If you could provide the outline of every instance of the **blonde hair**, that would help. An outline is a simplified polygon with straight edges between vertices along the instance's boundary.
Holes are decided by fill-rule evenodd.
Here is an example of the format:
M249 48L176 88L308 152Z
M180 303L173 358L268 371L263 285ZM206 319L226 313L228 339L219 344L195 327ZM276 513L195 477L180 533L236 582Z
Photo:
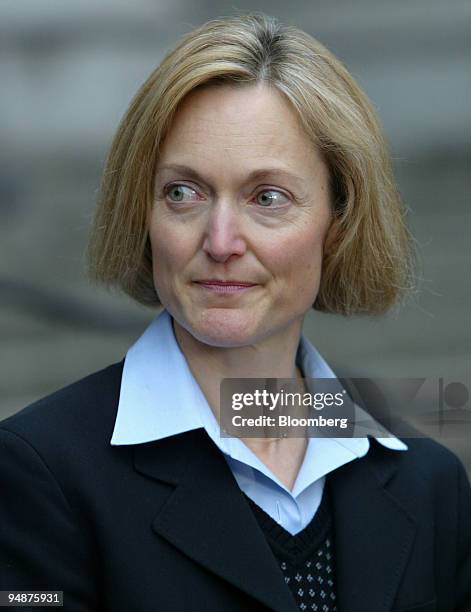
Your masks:
M388 151L380 125L369 101L342 63L319 42L300 29L284 25L260 12L212 20L186 34L153 72L137 93L123 118L113 141L104 172L98 205L88 251L91 276L96 280L117 286L146 306L160 304L153 284L151 251L148 233L148 214L153 201L154 176L159 154L159 147L169 129L176 110L184 98L197 87L215 84L253 84L264 82L282 92L296 110L307 135L321 152L329 170L333 212L333 220L326 239L321 282L314 308L321 311L349 315L358 313L377 314L385 312L411 287L413 264L412 240L404 220L405 213L394 181Z

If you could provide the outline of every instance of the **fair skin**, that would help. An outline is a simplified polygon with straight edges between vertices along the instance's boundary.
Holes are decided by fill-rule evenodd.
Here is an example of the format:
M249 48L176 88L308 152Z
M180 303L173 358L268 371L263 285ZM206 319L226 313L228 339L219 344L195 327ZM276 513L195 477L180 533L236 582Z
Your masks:
M294 363L305 314L311 309L319 289L324 241L332 219L328 185L328 170L320 155L305 135L292 108L279 92L264 85L237 87L226 85L195 90L181 104L161 148L155 183L155 201L150 217L150 239L152 248L154 283L161 302L173 317L175 335L193 373L218 419L220 384L223 378L293 378L301 374ZM292 489L306 450L306 438L263 439L245 438L244 442L288 488ZM214 281L240 281L248 285L207 283Z

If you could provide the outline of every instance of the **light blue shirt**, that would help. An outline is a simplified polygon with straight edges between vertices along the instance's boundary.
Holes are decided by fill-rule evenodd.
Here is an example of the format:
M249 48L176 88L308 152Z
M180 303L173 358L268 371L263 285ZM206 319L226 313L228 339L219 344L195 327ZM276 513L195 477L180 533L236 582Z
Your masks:
M370 446L367 436L350 438L309 438L304 458L292 490L288 489L252 451L238 438L223 438L216 418L192 373L175 337L170 314L164 309L126 354L121 385L117 416L111 441L111 445L128 445L150 442L202 427L222 452L241 490L292 535L298 533L311 521L320 504L326 476L340 466L366 455ZM295 361L305 377L318 378L335 378L335 374L317 351L305 337L301 336ZM378 431L384 432L384 437L375 438L387 448L400 451L407 450L407 445L379 426Z

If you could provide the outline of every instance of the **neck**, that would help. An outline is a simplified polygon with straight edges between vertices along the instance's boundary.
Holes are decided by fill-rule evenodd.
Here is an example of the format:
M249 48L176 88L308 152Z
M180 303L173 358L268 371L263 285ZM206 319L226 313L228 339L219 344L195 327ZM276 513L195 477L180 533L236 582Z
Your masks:
M216 418L220 423L220 383L225 378L302 378L302 373L296 365L296 353L301 333L302 319L297 326L249 346L237 347L214 347L198 341L185 329L173 320L175 336L191 370ZM254 452L290 490L293 486L306 450L307 442L306 438L270 438L241 438L242 442Z
M215 415L219 418L220 385L223 378L294 378L303 376L296 364L296 353L301 334L302 320L295 326L282 330L276 334L247 346L237 347L215 347L199 341L177 322L173 320L175 336L193 374Z

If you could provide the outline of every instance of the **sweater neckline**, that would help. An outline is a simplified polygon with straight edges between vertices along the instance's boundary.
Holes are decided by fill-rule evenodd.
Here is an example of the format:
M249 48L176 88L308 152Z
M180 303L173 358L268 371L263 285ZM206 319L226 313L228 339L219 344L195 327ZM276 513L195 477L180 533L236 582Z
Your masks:
M329 480L326 480L321 502L316 513L310 522L301 531L294 535L287 531L259 506L247 495L243 494L252 510L258 523L272 548L287 557L292 561L301 561L306 557L312 554L326 539L331 528L331 498Z

